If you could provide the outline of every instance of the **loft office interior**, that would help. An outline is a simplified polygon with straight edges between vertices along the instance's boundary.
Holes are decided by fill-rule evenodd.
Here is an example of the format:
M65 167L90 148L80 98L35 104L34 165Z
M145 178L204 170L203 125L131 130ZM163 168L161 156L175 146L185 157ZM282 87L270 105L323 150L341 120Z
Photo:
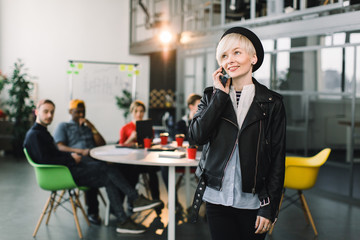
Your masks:
M264 1L148 1L132 2L131 11L131 33L130 52L137 54L150 54L150 74L157 75L158 82L164 76L162 86L167 86L176 92L176 109L167 109L173 112L177 119L184 114L186 107L185 101L188 94L195 92L201 93L204 88L212 84L211 73L218 67L215 58L215 49L218 40L225 29L235 26L242 26L250 28L256 32L262 40L265 50L265 56L263 67L253 75L258 81L283 95L287 113L287 150L289 154L309 156L326 147L334 149L328 164L348 173L347 184L340 194L349 197L360 198L359 193L353 190L359 187L354 176L353 168L360 160L359 122L360 118L359 110L359 51L360 37L359 24L353 21L359 13L359 4L355 1ZM156 68L156 54L164 54L165 47L174 60L170 62L176 70L176 75ZM164 31L169 31L174 37L167 45L159 44L158 37ZM156 115L160 109L150 107L150 114ZM329 187L326 191L338 193L338 189ZM150 81L150 90L156 89L155 82ZM168 79L175 79L175 89L174 82ZM160 51L154 53L154 48Z
M50 4L45 1L15 1L1 0L0 5L1 20L0 25L0 69L6 73L17 58L21 58L29 69L36 87L33 96L35 100L50 96L57 104L54 122L48 130L53 131L57 123L68 120L67 107L69 92L67 69L69 59L139 63L140 72L136 88L137 96L148 105L148 114L159 126L166 112L176 120L180 119L186 110L185 98L191 92L201 93L204 88L212 84L211 74L217 67L215 60L215 50L216 44L224 30L233 26L242 26L250 28L262 39L266 54L263 67L254 75L260 82L282 94L287 108L288 131L287 142L289 154L309 156L323 148L329 147L333 150L327 164L347 176L341 190L331 185L323 185L323 190L348 198L360 199L358 179L354 174L354 169L358 164L360 142L358 125L359 117L359 46L360 42L359 5L358 1L232 1L125 1L111 0L86 2L56 1ZM116 142L119 128L126 122L121 112L114 109L107 117L112 134L106 135L107 142ZM151 92L163 90L174 93L174 104L167 106L151 105ZM157 38L165 26L173 35L173 41L164 46ZM4 91L0 95L2 105L7 96Z

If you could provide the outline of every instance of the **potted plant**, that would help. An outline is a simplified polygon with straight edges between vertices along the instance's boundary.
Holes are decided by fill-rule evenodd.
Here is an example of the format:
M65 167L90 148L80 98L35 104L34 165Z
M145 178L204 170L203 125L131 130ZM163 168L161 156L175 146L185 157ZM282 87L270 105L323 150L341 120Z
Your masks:
M122 92L123 94L124 95L120 97L116 96L116 101L117 105L120 109L124 110L123 117L124 115L125 120L127 120L127 118L130 112L129 108L132 102L132 98L131 94L128 90L124 89Z
M17 156L23 155L22 147L26 132L30 127L32 123L33 110L35 107L33 102L30 98L30 92L32 91L33 85L30 81L30 77L29 76L24 68L24 64L23 64L20 59L16 62L15 62L13 71L7 82L10 86L8 91L9 95L9 98L6 102L7 106L6 113L10 120L13 124L13 147L14 155Z
M0 94L3 88L7 82L7 78L6 75L3 74L1 70L0 71Z
M1 70L0 71L0 94L2 90L7 82L7 78L6 75L3 74ZM6 116L4 111L1 108L1 103L0 106L0 118L1 118L5 119L5 115Z

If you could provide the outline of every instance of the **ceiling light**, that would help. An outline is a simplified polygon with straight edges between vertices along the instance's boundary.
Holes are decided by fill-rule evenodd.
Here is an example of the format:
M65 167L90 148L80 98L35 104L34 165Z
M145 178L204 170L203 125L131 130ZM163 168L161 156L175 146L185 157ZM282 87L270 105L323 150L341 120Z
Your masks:
M173 39L173 35L168 31L166 30L164 30L160 33L159 38L161 42L161 43L166 44L170 43Z

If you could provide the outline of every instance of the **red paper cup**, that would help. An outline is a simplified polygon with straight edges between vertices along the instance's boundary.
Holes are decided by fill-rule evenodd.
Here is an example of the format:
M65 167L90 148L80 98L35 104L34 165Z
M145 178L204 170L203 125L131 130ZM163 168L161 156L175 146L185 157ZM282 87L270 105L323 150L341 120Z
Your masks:
M187 148L187 151L188 159L192 159L195 160L196 158L196 156L197 148Z
M166 145L168 142L168 137L167 136L163 136L159 138L161 139L161 145Z
M168 141L168 135L170 134L166 133L161 133L160 136L161 141L161 145L167 145Z
M184 134L178 134L176 135L175 136L175 137L177 144L178 147L182 147L182 146L184 139Z
M177 138L176 139L177 145L178 147L182 147L182 146L184 139L185 138L179 137Z
M144 140L144 148L151 148L152 139L150 138L144 138L143 142Z

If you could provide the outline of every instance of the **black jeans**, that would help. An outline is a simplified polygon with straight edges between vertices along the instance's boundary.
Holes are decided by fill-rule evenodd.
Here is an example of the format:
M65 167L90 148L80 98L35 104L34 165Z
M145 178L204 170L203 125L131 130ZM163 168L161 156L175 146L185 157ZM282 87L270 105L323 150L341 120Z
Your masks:
M98 216L99 212L99 208L98 193L98 188L91 188L87 191L85 191L85 195L87 208L87 214L90 215L94 215Z
M139 181L139 176L141 173L145 173L149 174L149 186L151 194L152 199L160 200L159 181L157 175L157 171L160 169L156 166L142 166L123 164L116 164L117 169L122 172L124 176L128 181L131 187L135 188L136 185Z
M75 181L78 186L85 186L93 188L105 187L107 192L108 197L112 208L119 222L125 221L127 217L124 211L123 206L123 202L120 195L120 191L124 194L128 196L130 202L134 201L138 196L137 191L132 187L130 185L121 172L117 168L100 161L89 161L83 160L75 166L70 168L70 171Z
M85 191L85 197L87 208L87 214L90 215L94 215L98 216L99 212L99 208L98 193L99 192L98 188L90 188L89 190ZM84 157L83 156L82 161L96 161L96 160L90 157Z
M261 240L265 239L266 234L255 234L255 223L257 215L257 210L242 209L238 209L231 207L206 203L207 216L212 239L213 240Z
M151 193L152 199L160 200L159 179L158 181L157 171L161 170L160 169L159 167L155 166L137 166L141 168L139 168L140 173L145 173L149 174L149 186Z

